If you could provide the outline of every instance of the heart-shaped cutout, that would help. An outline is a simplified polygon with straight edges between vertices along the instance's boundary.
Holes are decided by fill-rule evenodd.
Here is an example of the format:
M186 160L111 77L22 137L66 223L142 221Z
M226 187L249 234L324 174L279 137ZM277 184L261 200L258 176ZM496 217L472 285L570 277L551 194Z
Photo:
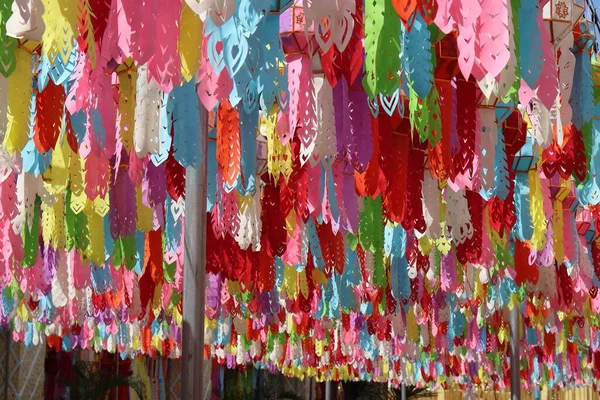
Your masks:
M232 78L238 73L244 64L246 57L248 54L248 43L245 36L236 32L226 38L224 46L225 48L225 63L229 73Z
M388 116L392 116L398 105L400 97L399 92L397 88L391 96L380 94L379 97L381 104L384 110Z
M225 67L225 62L224 45L221 37L220 30L213 32L208 39L207 45L208 49L208 57L212 67L215 72L218 76Z

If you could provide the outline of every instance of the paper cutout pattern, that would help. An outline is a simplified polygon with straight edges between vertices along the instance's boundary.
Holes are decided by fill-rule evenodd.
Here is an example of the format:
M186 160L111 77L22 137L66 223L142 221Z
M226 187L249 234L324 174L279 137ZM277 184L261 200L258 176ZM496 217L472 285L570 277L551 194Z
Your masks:
M487 0L376 0L367 2L253 1L147 1L143 7L131 0L40 1L17 1L33 14L13 26L7 16L14 4L0 0L0 295L0 323L11 326L14 339L30 344L46 343L63 351L78 348L179 357L181 352L183 249L186 169L207 161L207 240L206 353L229 368L253 363L300 377L377 380L437 387L462 386L506 387L509 382L507 309L520 306L523 382L526 387L592 384L599 380L600 195L600 66L591 48L594 38L586 21L579 22L554 44L538 2ZM209 110L209 131L200 131L200 106ZM202 138L208 140L207 154L202 154Z

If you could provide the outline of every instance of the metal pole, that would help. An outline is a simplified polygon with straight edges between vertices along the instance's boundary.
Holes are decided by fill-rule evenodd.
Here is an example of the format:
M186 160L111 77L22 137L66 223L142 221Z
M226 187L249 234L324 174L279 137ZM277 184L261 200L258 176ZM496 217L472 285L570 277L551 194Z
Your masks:
M401 400L406 400L407 398L406 384L404 383L402 383L401 386Z
M200 133L203 158L198 169L186 168L186 184L184 253L183 326L182 367L181 373L182 385L181 399L202 399L204 395L204 381L203 377L205 285L206 233L207 162L208 114L200 103L201 127Z
M326 381L325 384L325 400L331 400L331 381Z
M511 383L511 400L521 400L520 365L520 349L519 326L519 308L516 303L511 311L510 309L510 338L511 356L510 361Z

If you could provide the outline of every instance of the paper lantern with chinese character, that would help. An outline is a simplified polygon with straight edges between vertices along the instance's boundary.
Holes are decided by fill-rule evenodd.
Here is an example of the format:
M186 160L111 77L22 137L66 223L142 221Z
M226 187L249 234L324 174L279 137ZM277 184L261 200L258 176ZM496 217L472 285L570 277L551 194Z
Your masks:
M584 0L551 0L543 7L543 16L546 27L550 36L550 40L555 44L559 43L571 30L574 25L581 19L585 10L585 5Z

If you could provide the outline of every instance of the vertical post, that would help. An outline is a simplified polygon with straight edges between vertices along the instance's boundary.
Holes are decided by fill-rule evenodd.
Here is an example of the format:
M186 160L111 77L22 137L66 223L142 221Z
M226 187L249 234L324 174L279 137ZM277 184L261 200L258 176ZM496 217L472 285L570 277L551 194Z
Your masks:
M331 380L330 382L329 380L325 382L325 400L331 400Z
M185 230L184 239L183 322L182 368L181 370L182 388L181 399L202 399L204 395L204 381L203 376L205 287L206 233L207 164L208 116L207 110L200 104L201 127L200 131L203 160L198 168L186 168Z
M520 358L519 317L519 307L516 303L510 312L510 341L511 355L510 362L511 384L511 400L521 400L520 363Z
M10 352L11 338L10 331L8 327L6 327L5 334L5 369L4 373L5 377L4 382L4 400L8 400L10 373L9 375L10 359Z
M406 384L403 382L401 385L401 400L406 400L407 398Z

